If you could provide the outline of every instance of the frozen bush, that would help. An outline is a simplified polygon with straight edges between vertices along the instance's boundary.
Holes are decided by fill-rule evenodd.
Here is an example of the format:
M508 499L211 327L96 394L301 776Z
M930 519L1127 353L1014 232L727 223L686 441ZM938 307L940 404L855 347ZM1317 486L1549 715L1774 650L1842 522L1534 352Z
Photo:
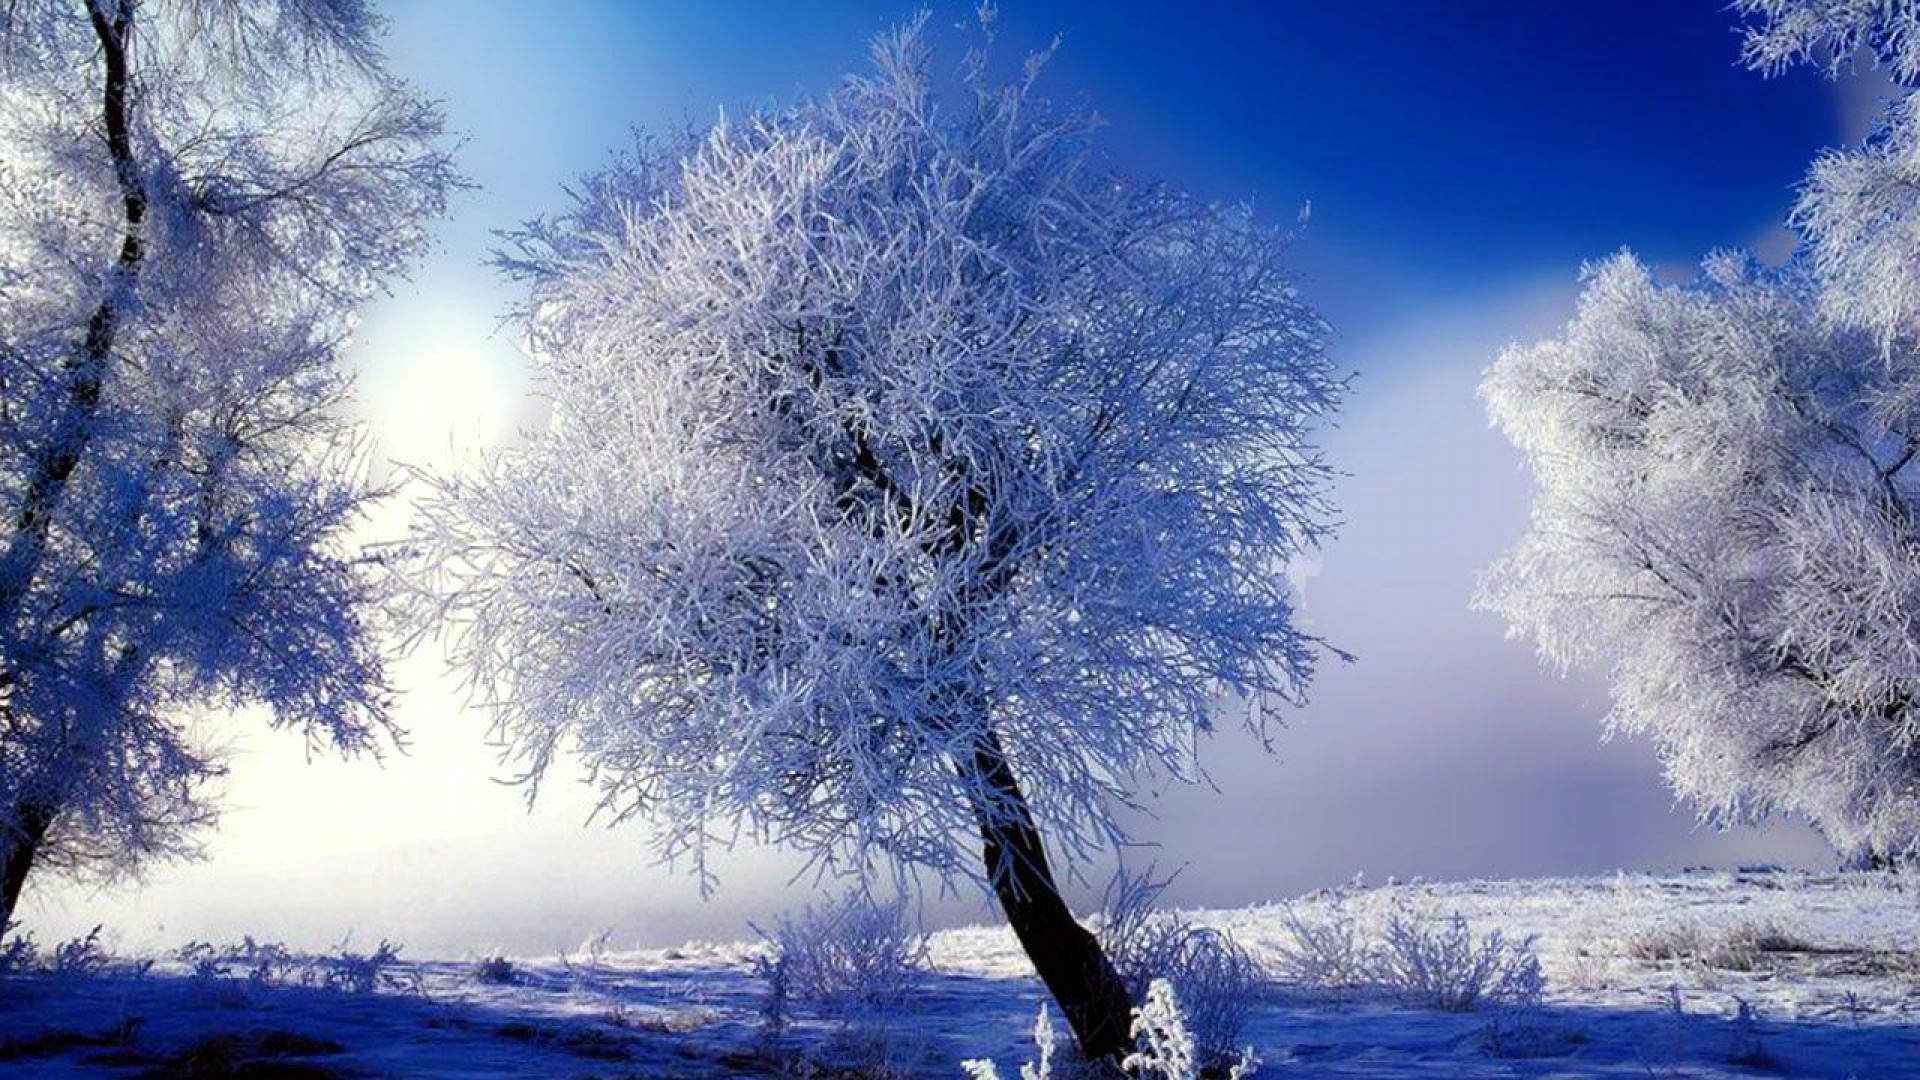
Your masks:
M210 982L228 977L231 970L221 952L212 944L204 941L194 940L181 947L177 953L178 959L187 966L191 978L200 982Z
M1752 1004L1744 998L1735 997L1737 1009L1730 1028L1727 1059L1729 1063L1765 1072L1777 1071L1780 1064L1764 1043L1760 1026L1760 1016Z
M418 989L418 979L403 968L399 960L400 946L383 939L372 953L362 954L347 950L343 944L338 955L317 958L320 983L327 989L367 995L379 989L411 991Z
M599 931L586 938L577 949L578 959L573 954L563 953L560 958L561 965L574 983L591 987L597 985L605 979L606 952L613 931L609 928Z
M512 962L503 956L495 955L481 960L474 966L473 977L476 982L488 985L517 985L520 981L520 975Z
M13 923L9 923L0 930L0 964L0 977L22 974L32 971L38 963L38 951L32 933L18 933Z
M49 971L58 975L93 975L101 973L108 965L110 957L100 940L103 927L97 924L87 934L70 939L55 946Z
M1644 963L1657 964L1694 959L1702 953L1702 936L1698 928L1689 923L1646 928L1637 931L1627 939L1626 950L1629 956Z
M783 1034L790 1020L791 998L791 986L790 981L791 963L786 955L777 952L771 955L754 956L751 961L753 973L764 983L764 991L759 1009L762 1035L769 1039L777 1039Z
M56 944L50 953L42 953L31 933L13 932L13 924L7 924L4 944L0 944L0 977L38 973L59 976L143 976L153 967L151 959L116 960L103 943L103 926L97 924L87 933Z
M1420 917L1405 910L1394 910L1377 939L1365 933L1349 912L1336 905L1323 918L1308 919L1289 908L1285 924L1295 940L1280 950L1277 968L1282 978L1296 985L1327 990L1373 990L1386 992L1427 1007L1464 1012L1483 1002L1525 1008L1537 1005L1544 995L1545 979L1530 937L1514 943L1498 931L1477 938L1458 913L1441 921L1437 928L1424 926Z
M830 1009L884 1005L904 1000L928 968L927 938L914 925L905 895L886 903L875 903L863 893L856 892L824 907L809 906L796 916L783 916L771 934L761 932L770 947L772 968L783 969L784 995Z
M1275 973L1286 982L1323 989L1350 989L1366 985L1370 979L1371 951L1356 922L1336 899L1325 916L1315 919L1307 918L1291 905L1284 908L1284 925L1293 940L1279 947L1274 963Z
M1166 979L1155 979L1150 983L1143 1004L1133 1010L1131 1033L1136 1049L1123 1059L1121 1068L1130 1076L1145 1080L1199 1080L1208 1055L1207 1050L1198 1044L1177 999L1172 985ZM1243 1080L1254 1075L1260 1062L1248 1046L1223 1064L1226 1080Z
M1523 1060L1565 1056L1573 1053L1590 1038L1577 1027L1551 1022L1540 1009L1497 1009L1466 1044L1487 1057L1497 1060Z
M1256 1074L1260 1061L1249 1046L1209 1063L1209 1054L1199 1043L1169 981L1155 978L1148 983L1142 1006L1133 1009L1130 1035L1135 1047L1121 1062L1121 1071L1135 1080L1199 1080L1203 1077L1217 1077L1223 1080L1247 1080ZM1032 1032L1039 1060L1020 1066L1020 1080L1051 1080L1056 1037L1047 1008L1042 1004ZM995 1063L989 1059L971 1059L960 1064L968 1080L1002 1080Z
M231 978L236 971L244 972L244 979L253 986L270 987L285 984L301 965L301 960L281 943L257 940L248 934L237 944L220 945L204 941L191 941L177 952L178 959L188 966L191 976L198 980L207 981Z
M1772 922L1741 921L1718 934L1710 934L1694 924L1686 923L1645 929L1628 938L1626 952L1634 959L1650 964L1687 963L1724 971L1749 972L1765 968L1768 954L1807 951L1809 944Z
M258 941L247 934L238 950L231 954L232 963L247 970L247 982L259 986L276 986L285 981L298 965L297 957L280 942Z
M1196 925L1178 913L1161 909L1156 905L1166 883L1122 873L1110 888L1097 925L1101 947L1120 974L1133 1001L1144 1001L1156 978L1173 984L1184 1005L1184 1022L1198 1044L1203 1064L1213 1064L1231 1057L1254 1000L1263 988L1264 974L1256 960L1226 932Z
M237 944L218 945L202 941L189 942L177 954L195 979L204 981L227 980L242 972L246 983L256 987L297 986L366 994L379 990L418 991L418 976L406 970L398 958L402 947L383 939L372 953L362 954L348 950L343 944L336 954L309 954L291 950L280 942L257 940L248 934Z
M1388 922L1381 946L1375 950L1373 965L1378 984L1406 994L1423 1005L1449 1011L1468 1011L1483 1001L1530 1007L1541 1002L1545 982L1531 937L1514 944L1496 930L1477 940L1461 915L1451 915L1436 929L1423 928L1420 921L1404 912L1395 912Z
M1765 968L1768 954L1808 951L1807 943L1770 921L1742 921L1732 926L1701 959L1709 966L1723 970L1747 972Z
M1032 1033L1038 1054L1037 1062L1022 1064L1020 1071L1020 1080L1052 1080L1052 1061L1057 1042L1049 1013L1043 1002L1038 1012ZM969 1080L1002 1080L992 1059L973 1059L960 1063Z
M1723 971L1752 972L1765 966L1765 940L1753 927L1739 926L1729 931L1726 935L1714 941L1697 959L1707 967Z

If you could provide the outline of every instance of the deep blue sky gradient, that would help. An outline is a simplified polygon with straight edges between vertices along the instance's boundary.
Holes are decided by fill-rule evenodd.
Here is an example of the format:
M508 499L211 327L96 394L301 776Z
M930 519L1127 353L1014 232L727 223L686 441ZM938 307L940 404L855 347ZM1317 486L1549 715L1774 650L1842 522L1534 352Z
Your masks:
M1251 200L1282 222L1310 198L1314 214L1297 256L1338 325L1378 319L1409 297L1599 257L1628 244L1656 263L1690 262L1714 247L1744 243L1783 213L1812 153L1840 140L1840 113L1828 84L1806 69L1768 80L1741 67L1733 17L1715 0L1541 0L1313 0L1004 4L998 22L1002 61L1063 38L1048 84L1055 96L1089 99L1111 122L1105 145L1121 168L1166 179L1221 201ZM723 107L776 106L832 86L841 73L863 65L866 38L911 16L912 7L886 2L773 4L562 0L550 4L401 0L394 4L394 64L446 101L452 124L470 136L463 161L484 190L464 201L447 233L451 258L473 264L485 251L487 231L556 207L557 187L628 141L627 130L709 123ZM970 39L971 9L951 4L931 16L943 62L953 64Z

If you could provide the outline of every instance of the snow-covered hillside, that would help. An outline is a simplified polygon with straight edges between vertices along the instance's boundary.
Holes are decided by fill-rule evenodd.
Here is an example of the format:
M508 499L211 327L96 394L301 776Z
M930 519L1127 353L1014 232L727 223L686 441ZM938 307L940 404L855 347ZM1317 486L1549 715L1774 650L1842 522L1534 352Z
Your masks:
M1460 914L1475 931L1533 936L1549 985L1539 1008L1438 1012L1379 991L1330 990L1275 983L1259 1000L1244 1036L1265 1060L1261 1076L1382 1078L1433 1077L1920 1077L1920 880L1892 875L1747 872L1557 880L1393 885L1318 893L1291 903L1194 914L1199 922L1230 930L1254 955L1277 965L1295 945L1294 920L1349 926L1363 939L1396 913L1429 921ZM934 971L904 1007L854 1021L817 1016L796 1005L796 1021L774 1042L762 1030L763 983L752 974L752 944L698 944L654 952L501 962L483 979L474 959L408 963L384 970L374 993L249 983L246 970L195 974L181 958L161 959L145 974L27 975L0 983L0 1074L10 1077L130 1076L699 1077L801 1075L957 1078L960 1058L996 1057L1006 1070L1033 1055L1026 1037L1043 996L1010 934L990 927L939 932L930 943Z

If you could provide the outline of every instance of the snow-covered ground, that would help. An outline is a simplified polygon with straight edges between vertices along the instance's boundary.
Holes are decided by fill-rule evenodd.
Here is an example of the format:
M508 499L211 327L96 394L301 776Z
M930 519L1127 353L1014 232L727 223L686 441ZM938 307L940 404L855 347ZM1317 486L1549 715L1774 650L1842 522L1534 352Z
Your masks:
M1245 1035L1265 1060L1261 1076L1368 1078L1455 1077L1742 1077L1920 1078L1920 878L1756 872L1387 886L1314 894L1291 904L1300 919L1342 918L1372 928L1397 911L1437 920L1458 912L1477 930L1536 937L1549 988L1540 1009L1444 1012L1410 1006L1379 994L1276 985L1264 993ZM586 959L514 959L509 983L479 980L474 960L409 963L391 973L414 986L365 994L247 983L243 972L195 978L179 960L163 959L144 974L21 977L0 983L0 1077L708 1077L785 1075L958 1078L960 1058L995 1056L1006 1074L1032 1054L1026 1038L1042 995L1009 933L990 927L939 932L931 942L935 972L904 1007L856 1023L805 1016L772 1044L759 1026L764 987L751 972L751 944L710 944ZM1230 930L1255 956L1276 960L1294 940L1282 905L1196 913L1197 921ZM1758 1020L1736 1019L1744 1001Z

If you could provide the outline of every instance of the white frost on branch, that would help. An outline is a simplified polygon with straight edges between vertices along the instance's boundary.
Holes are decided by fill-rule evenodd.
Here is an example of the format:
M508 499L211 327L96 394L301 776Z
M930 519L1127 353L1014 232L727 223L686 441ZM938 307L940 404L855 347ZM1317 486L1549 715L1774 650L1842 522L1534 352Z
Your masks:
M1041 821L1074 857L1117 837L1116 810L1148 773L1191 774L1194 736L1248 701L1300 700L1322 646L1296 626L1284 565L1327 532L1326 470L1310 438L1343 389L1322 351L1326 330L1279 265L1284 239L1250 217L1110 173L1090 148L1094 118L1050 106L1033 90L1043 57L1010 87L990 84L976 55L957 100L936 98L917 27L876 45L876 72L790 110L724 121L697 138L650 148L585 181L570 215L532 225L506 263L530 284L520 319L554 408L551 426L532 446L490 459L477 474L441 478L417 525L426 625L450 624L452 651L533 779L570 746L591 769L610 815L648 814L667 853L693 852L736 828L863 868L881 854L942 874L978 874L979 806L1016 815L968 762L990 742L1003 746Z
M1560 339L1508 350L1482 386L1495 422L1524 453L1537 484L1531 526L1519 546L1489 572L1481 599L1556 664L1586 666L1612 674L1612 728L1653 737L1673 786L1717 820L1736 820L1783 809L1813 819L1841 849L1894 858L1920 849L1920 491L1911 465L1920 446L1920 411L1909 353L1885 354L1870 333L1835 326L1818 315L1817 285L1793 270L1769 272L1733 255L1716 256L1695 285L1660 287L1639 262L1624 254L1592 269L1575 318Z
M382 595L371 565L344 542L367 502L360 433L341 413L349 379L340 361L358 308L417 255L455 177L439 148L440 116L379 67L378 22L359 0L15 0L0 11L0 578L0 852L30 852L53 814L40 862L113 874L191 847L189 828L212 814L201 785L222 770L200 724L205 712L259 704L318 747L376 750L391 729L383 670L370 624Z
M1863 146L1825 151L1814 163L1791 218L1807 242L1803 257L1818 280L1822 312L1841 323L1870 329L1888 352L1910 351L1920 339L1920 98L1908 93L1894 103ZM1745 57L1749 64L1772 75L1795 63L1814 63L1838 78L1859 55L1888 70L1896 81L1910 86L1920 75L1920 4L1913 0L1741 0L1733 6L1747 18ZM1909 385L1901 397L1920 395L1920 385Z
M1879 130L1862 147L1828 151L1815 161L1794 212L1793 223L1807 239L1806 257L1820 281L1823 311L1838 321L1871 329L1889 353L1910 351L1920 336L1920 231L1920 96L1909 95L1893 107ZM1920 395L1920 384L1905 387L1902 400ZM1890 364L1907 367L1890 354Z
M1836 75L1844 71L1862 51L1871 62L1887 67L1898 81L1907 82L1920 76L1920 3L1915 0L1736 0L1730 7L1745 19L1744 59L1752 67L1772 75L1797 63L1813 63Z
M1912 466L1920 430L1920 98L1907 96L1862 147L1827 152L1815 162L1792 217L1807 242L1789 269L1765 272L1734 256L1715 256L1696 285L1660 288L1626 255L1593 270L1577 317L1561 340L1511 350L1489 373L1484 390L1496 422L1526 454L1538 485L1531 532L1489 576L1481 599L1556 662L1611 672L1614 729L1652 734L1674 787L1719 821L1786 811L1807 815L1845 852L1882 858L1912 857L1920 845L1920 531ZM1920 5L1911 0L1741 0L1748 63L1769 73L1806 61L1837 75L1862 51L1903 82L1920 77Z
M1134 1010L1131 1033L1136 1048L1121 1061L1121 1071L1138 1080L1202 1080L1201 1056L1171 984L1166 979L1154 979L1149 986L1144 1002ZM1248 1080L1257 1073L1260 1060L1249 1046L1225 1063L1225 1080Z
M1057 1045L1056 1035L1048 1009L1043 1002L1038 1011L1033 1031L1033 1037L1038 1056L1036 1061L1025 1063L1020 1067L1019 1080L1053 1080L1052 1064ZM990 1059L969 1059L961 1062L962 1071L972 1080L1001 1080L996 1063Z

